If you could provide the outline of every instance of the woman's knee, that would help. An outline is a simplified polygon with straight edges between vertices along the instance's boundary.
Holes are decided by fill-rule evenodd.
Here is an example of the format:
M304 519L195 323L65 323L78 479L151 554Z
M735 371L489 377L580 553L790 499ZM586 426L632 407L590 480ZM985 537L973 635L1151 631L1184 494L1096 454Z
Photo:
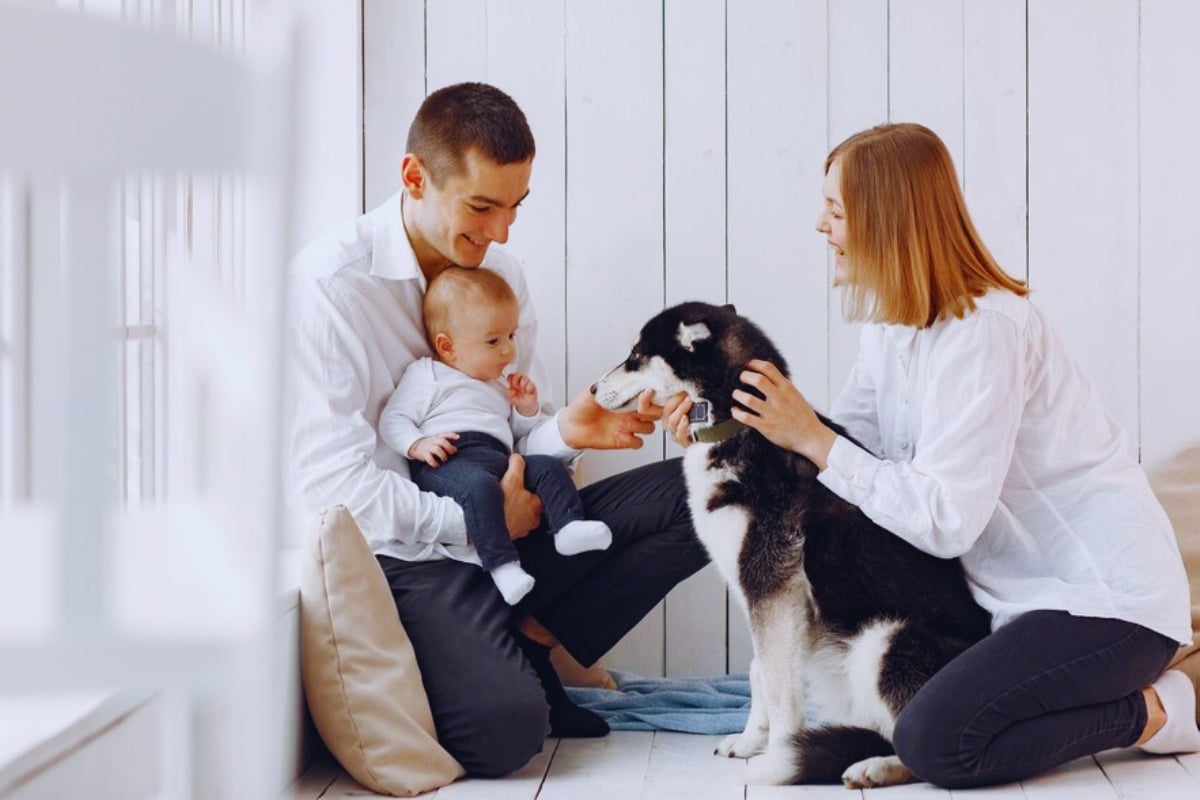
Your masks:
M467 731L452 743L446 743L448 751L458 760L468 775L480 777L501 777L519 769L541 750L549 729L548 708L540 683L534 680L531 685L493 687L487 697L479 700L471 711Z
M964 788L972 784L971 773L961 748L961 737L939 725L937 720L921 713L910 713L914 710L911 704L898 718L893 732L892 741L896 754L904 765L920 779L943 788Z

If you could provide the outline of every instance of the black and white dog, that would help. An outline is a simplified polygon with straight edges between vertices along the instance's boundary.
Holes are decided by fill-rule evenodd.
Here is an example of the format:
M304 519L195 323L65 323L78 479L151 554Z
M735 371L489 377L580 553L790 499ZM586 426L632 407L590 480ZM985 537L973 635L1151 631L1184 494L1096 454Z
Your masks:
M689 302L665 310L645 324L627 359L591 387L599 405L613 410L628 405L642 390L653 389L659 399L684 391L706 415L692 414L692 443L683 460L692 516L698 536L748 615L755 650L751 668L751 707L745 731L721 741L717 754L748 758L747 782L768 784L842 782L853 788L912 781L889 742L898 715L924 682L951 659L990 631L990 616L971 598L960 563L925 554L870 521L859 509L838 497L817 480L818 467L802 456L779 448L730 417L733 389L754 390L738 381L747 361L756 358L773 362L786 376L788 368L776 347L758 327L729 307ZM810 701L830 727L804 727L804 684Z

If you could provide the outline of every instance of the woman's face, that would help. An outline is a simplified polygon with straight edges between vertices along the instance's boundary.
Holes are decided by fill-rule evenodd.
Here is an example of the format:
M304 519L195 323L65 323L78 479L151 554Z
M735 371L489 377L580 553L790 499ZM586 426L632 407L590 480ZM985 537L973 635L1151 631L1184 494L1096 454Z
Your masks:
M835 250L835 272L834 285L842 285L846 276L846 215L841 190L841 172L840 159L835 159L830 165L823 182L823 206L816 222L816 230L825 235L828 243Z

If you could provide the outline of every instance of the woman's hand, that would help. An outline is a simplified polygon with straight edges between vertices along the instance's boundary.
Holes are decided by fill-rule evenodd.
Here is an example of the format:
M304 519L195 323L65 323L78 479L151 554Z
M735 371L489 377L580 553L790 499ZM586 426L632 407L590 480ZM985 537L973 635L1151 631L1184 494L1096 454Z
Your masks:
M692 442L690 436L690 422L688 414L694 403L686 393L680 392L667 400L663 407L663 429L680 447L687 448Z
M827 466L828 456L837 435L822 423L804 396L772 363L760 360L751 360L739 377L740 381L756 389L764 395L765 399L761 399L746 391L738 389L733 392L732 399L754 413L735 407L732 412L733 418L759 432L770 441L778 446L806 456L822 470Z

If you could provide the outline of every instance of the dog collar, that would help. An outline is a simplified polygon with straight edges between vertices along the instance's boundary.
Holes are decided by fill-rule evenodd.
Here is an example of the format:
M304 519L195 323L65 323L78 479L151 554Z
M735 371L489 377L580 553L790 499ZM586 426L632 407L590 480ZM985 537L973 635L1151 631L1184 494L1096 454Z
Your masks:
M690 432L690 437L693 442L708 443L719 442L731 437L747 426L733 418L730 418L722 422Z

